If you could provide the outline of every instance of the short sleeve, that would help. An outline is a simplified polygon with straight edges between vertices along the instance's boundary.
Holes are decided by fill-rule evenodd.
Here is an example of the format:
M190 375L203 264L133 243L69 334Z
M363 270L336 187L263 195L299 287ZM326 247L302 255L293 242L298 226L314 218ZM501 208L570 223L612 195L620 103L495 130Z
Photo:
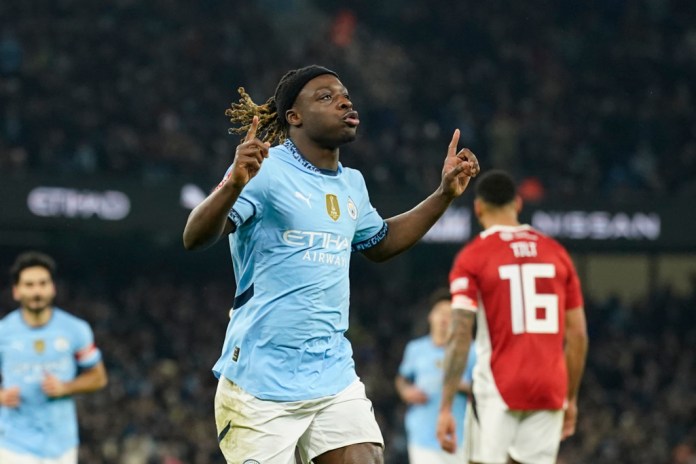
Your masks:
M270 163L264 163L263 167L257 173L244 188L231 209L228 216L234 225L236 230L244 224L249 222L261 216L262 212L268 184L268 180L271 176L269 172L272 168ZM224 176L226 180L231 170L231 165Z
M403 358L398 371L400 376L406 378L409 382L413 383L415 379L415 371L416 371L414 363L414 351L412 343L408 343L405 349Z
M450 293L452 296L452 308L456 310L462 310L476 311L478 306L478 286L476 277L473 267L473 254L469 252L470 248L466 247L456 257L451 270L449 278L450 282Z
M74 341L74 354L78 367L85 369L95 366L102 358L100 350L95 346L94 341L93 333L89 325L85 321L81 321L75 326Z
M376 245L387 236L388 229L388 225L373 206L371 205L368 192L361 174L357 172L359 187L362 191L361 200L358 206L358 218L356 231L352 243L352 251L364 251Z

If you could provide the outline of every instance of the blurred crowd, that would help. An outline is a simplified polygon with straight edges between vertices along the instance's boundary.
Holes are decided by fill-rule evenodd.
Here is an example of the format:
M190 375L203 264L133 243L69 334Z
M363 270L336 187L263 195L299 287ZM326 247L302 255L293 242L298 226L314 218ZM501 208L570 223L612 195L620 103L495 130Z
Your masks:
M693 116L696 85L696 3L686 0L652 0L432 2L413 0L356 1L338 4L316 0L263 0L252 2L159 0L94 2L57 0L50 2L1 2L0 12L0 174L18 175L35 172L159 178L181 175L218 179L230 162L238 137L228 135L224 109L237 97L236 88L244 85L258 103L264 102L285 70L315 62L337 69L349 89L363 122L359 141L343 151L343 163L362 169L372 190L430 192L438 182L442 158L454 127L462 129L462 143L476 150L483 165L509 169L518 176L528 200L593 195L615 200L645 196L693 195L696 191L696 120Z
M102 349L111 380L105 392L80 397L81 462L96 464L223 464L217 445L212 406L216 382L210 370L221 349L233 288L221 279L209 281L181 280L172 272L111 279L112 284L105 286L105 276L79 278L59 273L58 305L87 319L92 324L98 346ZM693 309L696 304L696 281L693 294L686 297L673 295L669 289L654 290L642 303L629 305L617 299L587 302L590 342L588 365L581 391L578 434L562 445L559 464L613 464L617 462L691 464L696 462L696 338ZM392 384L407 340L427 333L427 299L433 287L425 280L411 279L408 285L396 285L393 273L380 274L359 263L353 278L351 325L348 334L353 343L357 368L373 404L387 444L386 464L407 464L403 423L404 408ZM2 295L1 314L11 308L8 291Z

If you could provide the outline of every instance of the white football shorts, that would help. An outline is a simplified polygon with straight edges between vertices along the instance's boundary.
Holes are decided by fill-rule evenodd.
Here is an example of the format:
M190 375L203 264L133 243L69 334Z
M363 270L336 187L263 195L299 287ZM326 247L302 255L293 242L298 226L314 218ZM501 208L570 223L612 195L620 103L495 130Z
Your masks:
M414 445L408 445L408 450L409 464L465 464L465 455L463 446L458 447L455 453L449 453L443 450L435 450Z
M383 447L383 438L375 418L371 401L366 397L364 384L358 380L338 394L311 400L286 402L263 400L254 397L223 376L218 384L215 400L215 416L220 448L229 464L295 464L295 446L299 449L303 464L309 464L312 459L328 451L359 443L376 443Z
M484 404L468 403L466 416L465 439L466 455L471 462L490 464L506 464L509 457L522 464L555 464L560 444L564 415L564 410L550 410L522 411L508 410L502 402L488 401Z

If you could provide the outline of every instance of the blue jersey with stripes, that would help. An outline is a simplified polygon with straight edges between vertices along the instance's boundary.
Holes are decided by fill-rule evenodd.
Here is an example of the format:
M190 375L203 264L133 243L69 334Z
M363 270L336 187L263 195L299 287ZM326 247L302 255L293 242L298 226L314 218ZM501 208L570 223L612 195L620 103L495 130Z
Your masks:
M375 245L387 235L387 225L370 203L364 179L358 171L339 165L337 172L318 169L302 156L291 141L287 140L284 144L271 148L259 172L246 186L228 215L236 228L229 238L237 290L221 356L213 368L216 375L226 377L257 398L280 401L306 400L337 394L357 379L350 344L345 335L348 325L349 299L349 267L351 251L361 251Z
M50 373L63 382L71 381L78 375L79 369L88 369L95 366L101 359L101 352L94 346L92 330L86 322L58 308L53 308L51 318L46 324L36 327L29 326L24 320L20 310L13 311L0 321L0 359L2 378L2 389L18 387L20 391L20 404L17 408L0 407L0 448L44 458L56 458L78 445L78 426L74 400L70 397L50 398L43 393L41 386L46 374Z
M408 444L439 451L441 448L436 436L436 428L441 400L443 383L443 366L445 354L445 347L435 345L429 335L411 341L406 346L403 359L399 369L399 374L424 392L428 398L428 402L421 404L414 404L409 406L405 418L405 425ZM453 415L456 421L457 447L461 447L463 443L464 422L467 400L466 395L459 393L455 396L452 408ZM473 344L469 351L469 356L466 369L462 380L471 383L473 367L477 358Z

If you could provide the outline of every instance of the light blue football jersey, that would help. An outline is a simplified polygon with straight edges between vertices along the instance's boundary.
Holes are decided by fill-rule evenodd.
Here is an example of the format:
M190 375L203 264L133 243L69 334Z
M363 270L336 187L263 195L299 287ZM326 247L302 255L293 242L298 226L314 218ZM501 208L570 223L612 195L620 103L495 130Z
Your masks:
M94 346L92 330L86 322L55 307L49 322L39 327L31 327L24 322L20 310L13 311L0 321L0 359L3 388L20 387L20 405L16 408L0 407L0 448L44 458L56 458L78 445L78 426L74 400L70 397L51 399L42 392L41 385L47 372L65 382L75 379L79 369L93 368L101 359L101 352Z
M370 203L364 179L358 171L340 165L335 172L318 169L302 156L288 139L284 144L271 148L259 172L246 186L230 212L236 230L229 237L237 290L221 356L212 370L218 376L223 375L257 398L280 401L308 400L338 393L357 379L350 343L345 337L349 316L349 267L351 251L360 251L375 245L387 235L387 225Z
M414 445L435 450L442 450L435 434L442 394L443 378L443 367L445 355L445 348L434 344L429 335L411 341L406 346L403 359L398 373L426 393L428 400L425 404L409 405L405 419L405 426L409 445ZM464 421L467 399L464 394L457 394L454 400L452 410L456 422L457 446L462 446L463 441ZM472 372L476 358L475 347L471 345L467 365L462 379L470 383L472 378Z

